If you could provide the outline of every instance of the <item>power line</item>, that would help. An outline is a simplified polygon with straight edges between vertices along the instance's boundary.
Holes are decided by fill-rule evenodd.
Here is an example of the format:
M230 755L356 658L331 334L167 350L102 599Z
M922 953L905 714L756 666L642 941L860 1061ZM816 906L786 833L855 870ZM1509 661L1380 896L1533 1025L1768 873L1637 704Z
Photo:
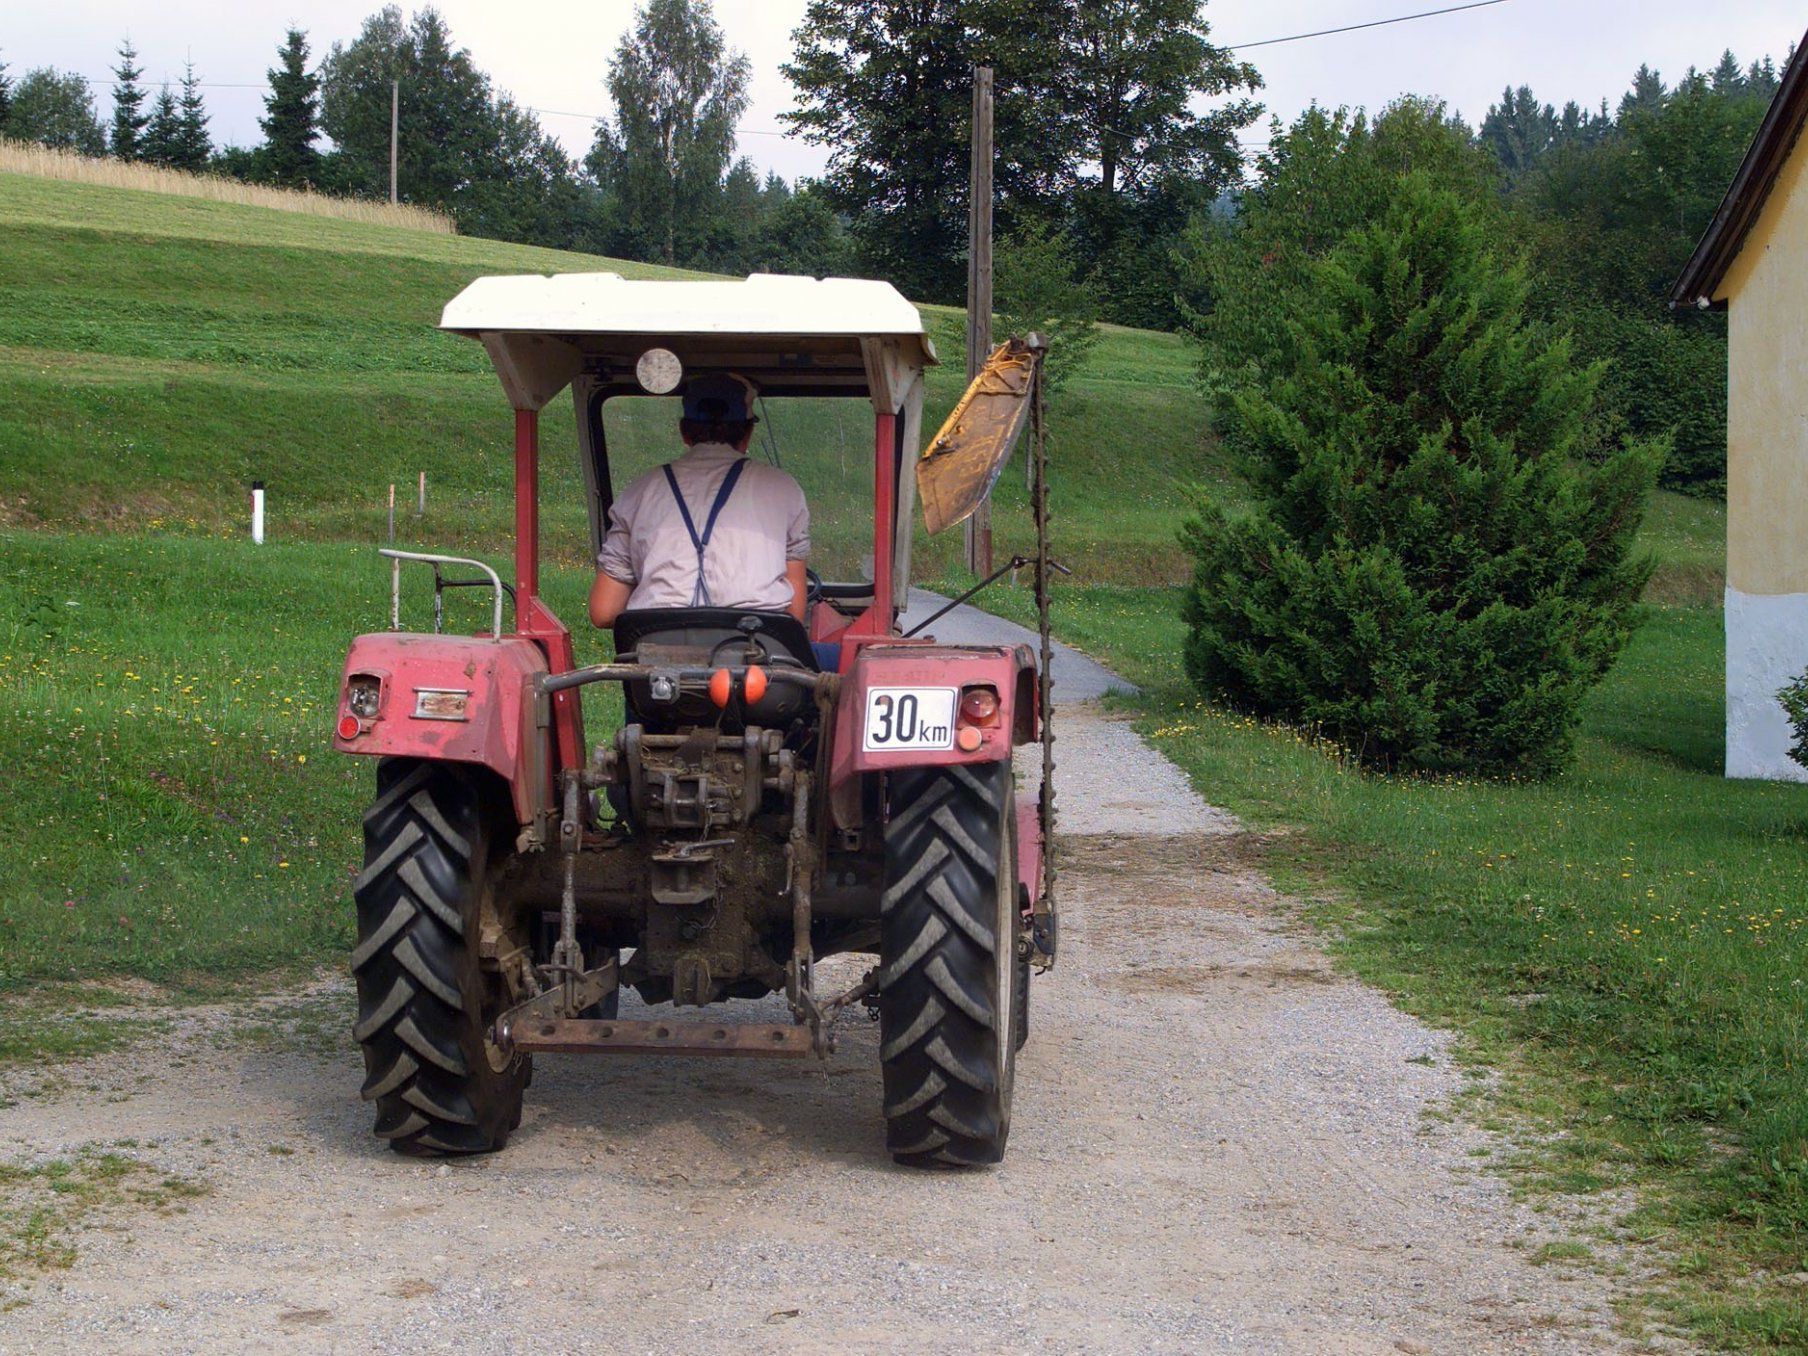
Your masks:
M1472 0L1472 2L1423 12L1247 43L1230 45L1226 50L1239 51L1396 24L1505 3L1507 0Z

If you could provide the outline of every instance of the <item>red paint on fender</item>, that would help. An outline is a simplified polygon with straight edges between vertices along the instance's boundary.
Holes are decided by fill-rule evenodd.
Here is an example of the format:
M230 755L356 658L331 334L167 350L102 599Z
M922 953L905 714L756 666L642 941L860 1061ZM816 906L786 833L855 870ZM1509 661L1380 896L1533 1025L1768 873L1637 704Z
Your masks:
M383 679L382 702L376 717L362 723L363 732L349 739L336 730L333 747L344 753L422 758L470 763L491 769L509 783L519 821L526 825L550 802L550 788L530 785L530 742L535 739L533 678L549 668L539 645L524 639L492 639L384 631L355 638L347 658L338 705L339 719L353 715L345 705L345 680L357 673L374 673ZM417 687L468 691L465 721L415 718Z
M860 786L863 775L893 768L995 762L1010 758L1014 739L1034 723L1015 719L1012 707L1018 699L1020 671L1035 664L1027 647L942 645L933 641L877 637L863 640L850 660L844 653L843 674L830 766L830 798L833 823L852 829L860 824ZM863 732L868 690L874 687L962 687L987 684L1000 694L1000 712L995 725L980 730L981 740L970 752L958 748L870 753L864 750Z

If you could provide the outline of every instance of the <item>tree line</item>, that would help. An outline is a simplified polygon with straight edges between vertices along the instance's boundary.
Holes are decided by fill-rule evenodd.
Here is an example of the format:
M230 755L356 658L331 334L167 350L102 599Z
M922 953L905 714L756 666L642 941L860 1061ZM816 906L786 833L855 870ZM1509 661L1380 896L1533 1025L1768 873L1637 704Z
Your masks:
M616 113L599 121L590 153L577 162L544 130L535 114L495 86L436 10L387 6L365 19L355 39L334 43L316 60L305 31L289 28L268 73L259 145L215 146L199 76L190 64L177 90L148 91L136 49L124 42L113 70L112 117L102 118L89 80L78 74L38 67L15 79L0 62L0 135L80 152L337 195L388 197L391 81L400 92L397 189L400 200L447 211L462 233L722 271L847 272L854 266L844 219L809 181L792 186L736 155L734 122L746 108L747 62L728 48L707 0L647 0L615 53L606 83Z

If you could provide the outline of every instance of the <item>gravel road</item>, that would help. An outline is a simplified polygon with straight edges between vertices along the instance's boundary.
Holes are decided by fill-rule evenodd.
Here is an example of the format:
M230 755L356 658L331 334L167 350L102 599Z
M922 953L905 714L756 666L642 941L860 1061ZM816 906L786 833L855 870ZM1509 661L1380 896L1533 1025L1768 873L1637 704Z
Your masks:
M0 1081L0 1142L16 1162L129 1139L128 1154L208 1187L180 1216L114 1209L78 1235L74 1267L13 1286L25 1305L0 1314L0 1352L643 1352L1553 1353L1646 1351L1613 1334L1610 1284L1594 1273L1529 1262L1550 1227L1474 1166L1483 1133L1426 1116L1461 1088L1446 1041L1333 969L1294 909L1251 867L1248 838L1116 720L1089 703L1063 709L1063 962L1035 986L1006 1165L990 1172L905 1172L884 1156L875 1030L856 1015L827 1063L541 1058L522 1127L502 1155L440 1164L394 1158L371 1140L342 980L246 1006L190 1012L155 1067L130 1052Z

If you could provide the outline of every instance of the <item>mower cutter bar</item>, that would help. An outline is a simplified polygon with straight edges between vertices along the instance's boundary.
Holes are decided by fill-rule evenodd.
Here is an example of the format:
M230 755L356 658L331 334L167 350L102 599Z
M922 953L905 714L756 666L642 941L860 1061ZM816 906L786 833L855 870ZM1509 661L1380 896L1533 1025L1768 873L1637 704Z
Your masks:
M607 1053L804 1058L812 1052L810 1030L804 1025L751 1024L547 1018L525 1022L511 1034L512 1046L519 1051L569 1053Z

